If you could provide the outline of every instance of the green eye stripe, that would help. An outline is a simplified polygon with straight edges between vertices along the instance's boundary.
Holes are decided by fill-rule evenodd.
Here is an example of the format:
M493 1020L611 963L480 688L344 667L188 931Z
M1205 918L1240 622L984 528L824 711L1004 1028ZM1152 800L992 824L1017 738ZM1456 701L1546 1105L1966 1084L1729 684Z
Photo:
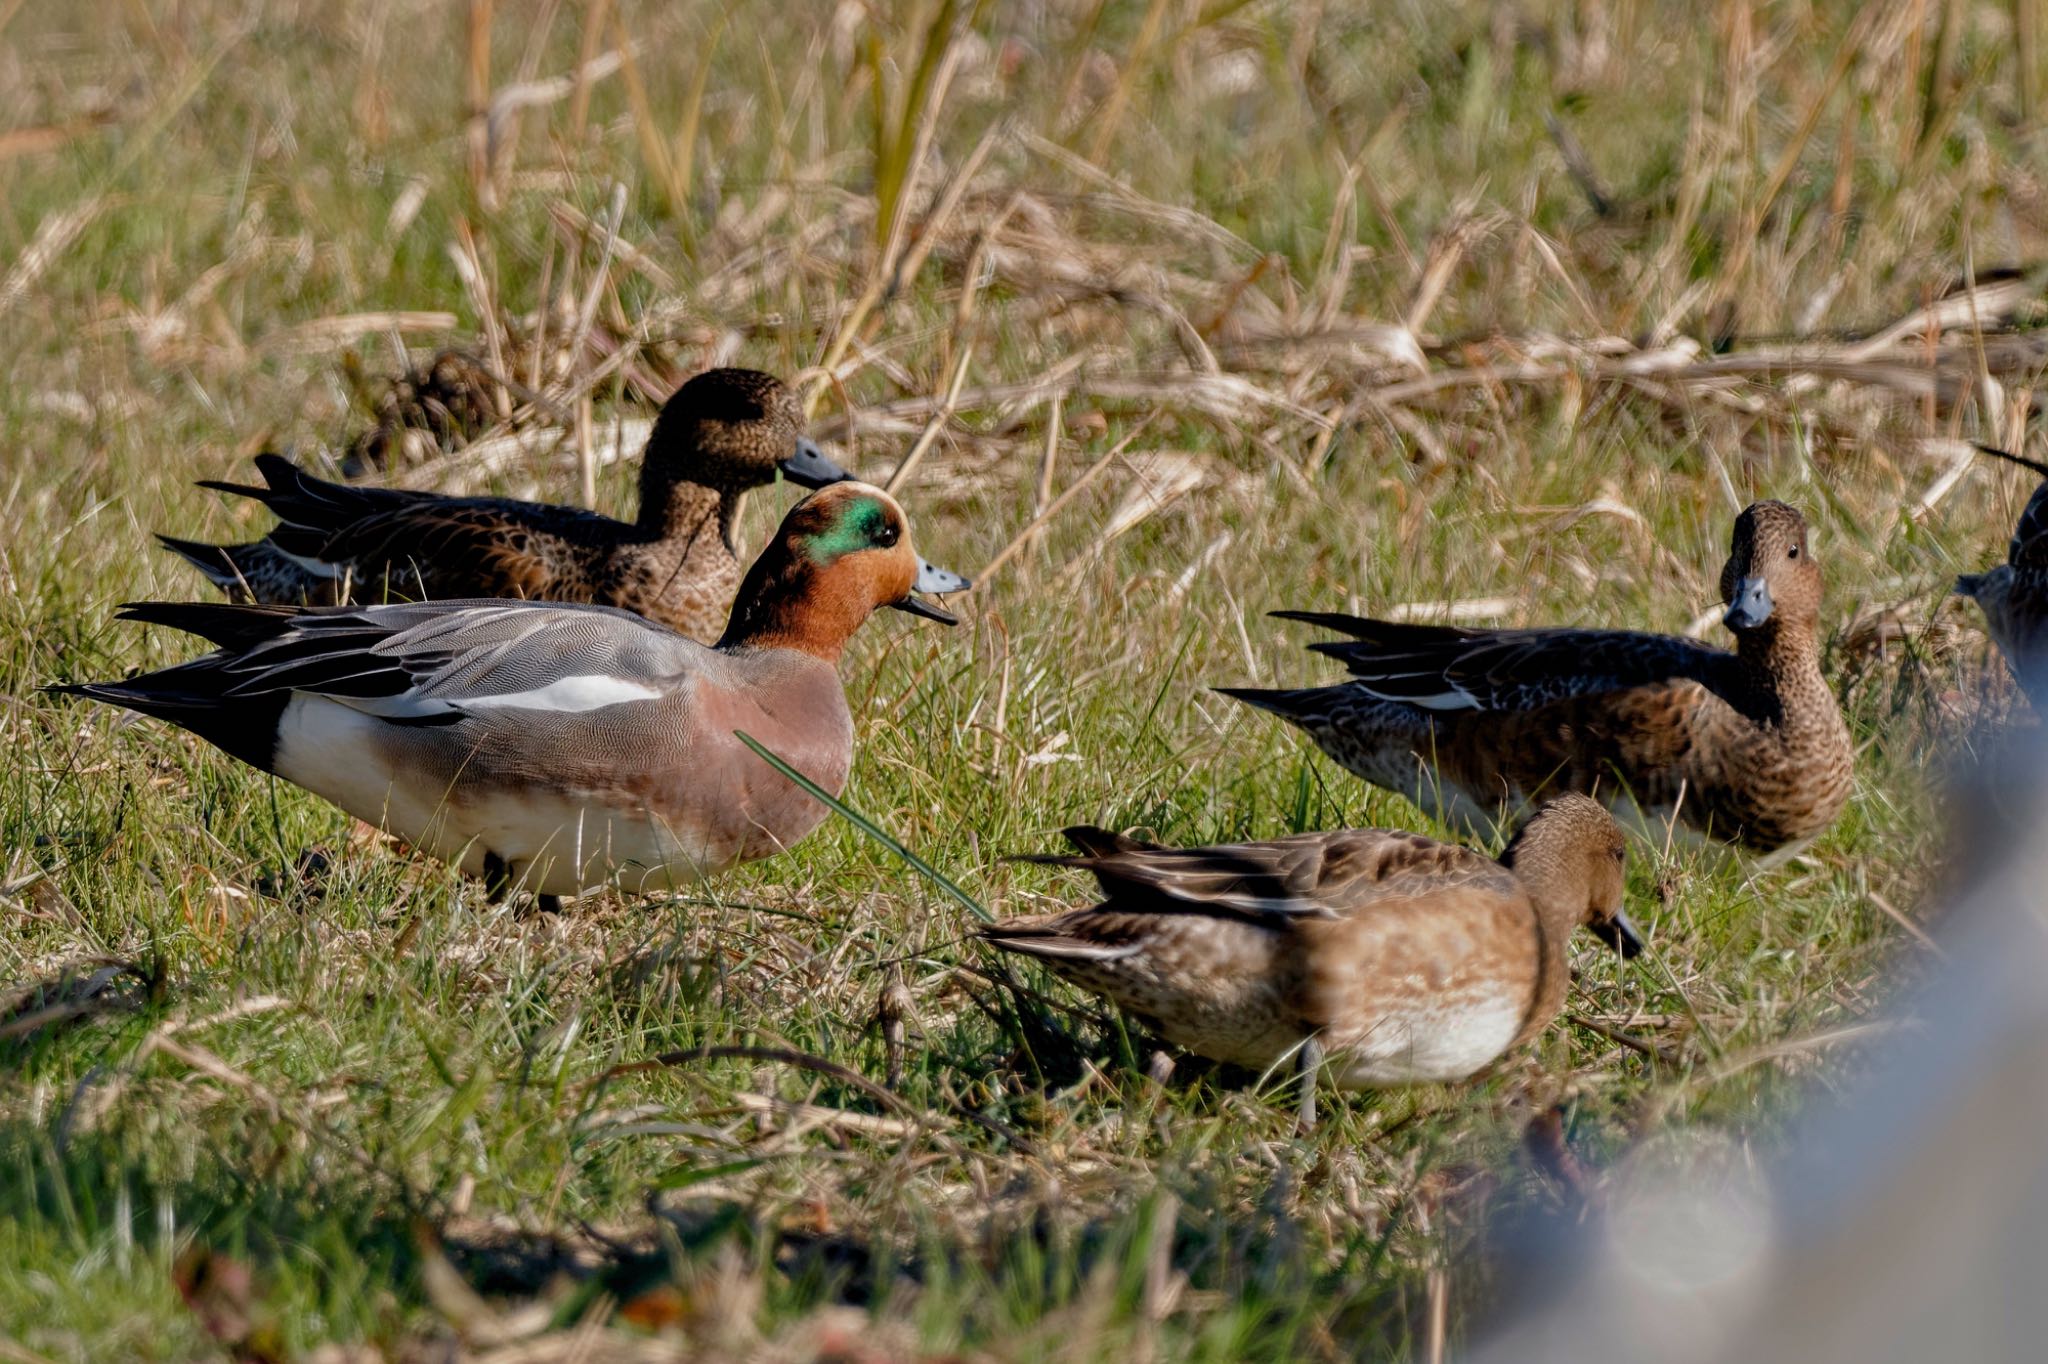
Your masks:
M875 547L890 524L887 509L879 502L871 498L863 498L848 504L831 528L810 538L807 548L812 558L821 564L828 563L845 554Z

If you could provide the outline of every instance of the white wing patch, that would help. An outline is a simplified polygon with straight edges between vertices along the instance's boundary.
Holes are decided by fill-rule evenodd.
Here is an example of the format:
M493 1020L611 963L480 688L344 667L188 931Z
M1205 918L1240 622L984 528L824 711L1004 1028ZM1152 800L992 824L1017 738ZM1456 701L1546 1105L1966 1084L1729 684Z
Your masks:
M1450 710L1473 709L1478 707L1478 699L1470 692L1460 687L1455 687L1451 690L1426 696L1394 695L1377 690L1368 680L1356 683L1365 691L1378 699L1406 704L1430 710Z
M337 579L343 576L344 568L322 560L294 554L279 547L273 541L269 547L275 553L312 576L324 579Z
M614 705L659 698L663 694L660 688L602 673L560 678L539 687L517 692L447 698L424 694L416 689L392 697L360 698L337 696L328 698L367 714L395 720L416 720L457 713L472 713L479 710L518 709L564 713L581 713Z
M463 698L461 708L497 707L569 712L582 712L634 701L656 699L662 695L661 689L624 678L601 674L564 677L536 689L490 696Z

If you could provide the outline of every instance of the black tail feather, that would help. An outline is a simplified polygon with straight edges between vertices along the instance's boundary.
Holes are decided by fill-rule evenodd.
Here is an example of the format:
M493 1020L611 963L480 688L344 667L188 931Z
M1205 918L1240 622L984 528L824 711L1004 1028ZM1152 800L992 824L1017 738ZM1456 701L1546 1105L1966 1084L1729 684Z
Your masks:
M265 604L200 602L161 602L145 601L122 604L117 613L117 619L161 625L204 638L218 647L236 651L245 650L283 633L295 619L310 610L304 606Z
M1320 710L1320 703L1310 704L1308 698L1317 697L1328 688L1277 689L1244 687L1217 687L1212 689L1215 693L1232 698L1298 723Z
M265 771L273 771L279 722L290 695L286 693L240 698L224 705L219 688L224 677L217 658L203 659L118 682L57 684L44 688L49 693L76 695L167 721L188 730L232 756Z
M276 493L273 488L238 483L222 480L196 480L195 487L231 494L265 502Z
M2048 477L2048 463L2041 462L1995 447L1973 441L1974 448L1979 452L2028 469Z

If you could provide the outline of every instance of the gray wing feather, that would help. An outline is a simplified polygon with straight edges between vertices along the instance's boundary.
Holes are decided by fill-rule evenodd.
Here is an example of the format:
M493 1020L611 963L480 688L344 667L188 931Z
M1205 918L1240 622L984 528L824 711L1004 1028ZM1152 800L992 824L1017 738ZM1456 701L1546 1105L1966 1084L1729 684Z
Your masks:
M236 680L226 694L248 696L283 690L313 692L391 719L424 720L455 716L472 707L530 704L539 709L574 710L653 696L691 669L698 645L630 613L606 607L497 601L451 601L300 614L286 629L221 664Z

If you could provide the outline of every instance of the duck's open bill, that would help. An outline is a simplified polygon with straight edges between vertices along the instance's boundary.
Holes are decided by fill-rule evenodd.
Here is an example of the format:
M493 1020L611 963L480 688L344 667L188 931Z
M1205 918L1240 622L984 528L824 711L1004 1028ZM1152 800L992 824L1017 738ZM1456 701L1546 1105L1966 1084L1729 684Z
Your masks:
M918 575L912 593L936 595L966 590L972 586L971 580L965 576L935 566L920 558ZM896 609L949 625L957 624L957 618L933 604L913 595L891 604Z
M807 437L800 437L796 442L795 453L778 465L783 476L791 482L809 489L818 489L834 483L852 480L853 476L823 453L821 449Z

